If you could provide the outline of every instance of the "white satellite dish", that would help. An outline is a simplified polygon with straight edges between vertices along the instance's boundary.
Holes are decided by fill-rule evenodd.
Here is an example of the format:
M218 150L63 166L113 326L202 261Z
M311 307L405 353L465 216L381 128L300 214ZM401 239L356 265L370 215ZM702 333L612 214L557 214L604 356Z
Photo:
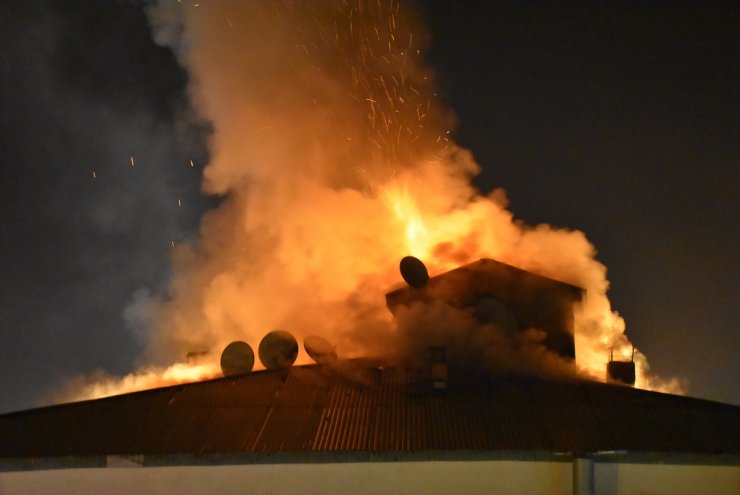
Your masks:
M325 364L333 362L337 360L337 353L333 346L325 339L319 336L312 335L304 338L304 347L308 355L318 364Z
M405 256L400 263L400 271L403 278L411 287L419 289L425 286L429 279L429 275L427 269L422 261L412 256Z
M267 334L260 343L258 351L260 361L269 370L289 368L297 358L298 350L298 344L293 335L286 331L280 330L276 330Z
M220 361L221 368L224 376L231 376L249 373L253 369L255 358L253 350L246 342L240 341L235 341L226 346L222 353Z

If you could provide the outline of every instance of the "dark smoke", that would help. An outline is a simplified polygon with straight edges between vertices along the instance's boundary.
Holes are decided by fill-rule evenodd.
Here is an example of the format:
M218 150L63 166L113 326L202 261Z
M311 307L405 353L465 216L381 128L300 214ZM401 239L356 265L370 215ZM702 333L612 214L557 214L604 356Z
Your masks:
M138 320L132 315L143 293L161 291L168 277L170 244L191 238L205 203L198 193L201 169L189 166L189 158L202 165L208 159L202 144L208 128L201 125L183 127L186 73L177 65L170 51L155 45L148 34L149 27L140 6L127 3L77 2L9 2L0 5L2 59L0 65L0 156L1 164L0 197L3 221L0 227L0 267L3 289L0 295L0 337L0 411L34 405L40 390L68 376L99 368L115 374L130 369L148 338L148 329L138 327L131 332L125 323ZM129 157L134 156L136 167L130 166Z

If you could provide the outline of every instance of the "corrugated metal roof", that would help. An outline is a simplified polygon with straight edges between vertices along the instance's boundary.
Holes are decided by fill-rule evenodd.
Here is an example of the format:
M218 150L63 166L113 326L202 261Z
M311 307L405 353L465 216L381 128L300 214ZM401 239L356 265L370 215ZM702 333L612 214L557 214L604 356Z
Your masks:
M249 453L254 454L340 452L377 452L438 450L586 452L603 451L661 452L740 455L740 407L586 381L564 381L513 375L494 375L456 384L441 393L433 391L422 374L401 368L380 368L358 362L343 362L334 367L297 366L285 371L263 371L245 375L140 392L120 396L0 415L0 458L118 455L147 455Z

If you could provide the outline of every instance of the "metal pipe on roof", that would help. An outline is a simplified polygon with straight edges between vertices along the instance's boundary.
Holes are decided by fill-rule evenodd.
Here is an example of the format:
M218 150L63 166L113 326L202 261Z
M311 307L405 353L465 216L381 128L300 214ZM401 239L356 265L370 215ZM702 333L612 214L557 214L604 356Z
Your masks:
M573 495L595 495L594 468L593 458L590 455L582 453L574 453L572 462L573 466L573 476L572 481L573 491Z

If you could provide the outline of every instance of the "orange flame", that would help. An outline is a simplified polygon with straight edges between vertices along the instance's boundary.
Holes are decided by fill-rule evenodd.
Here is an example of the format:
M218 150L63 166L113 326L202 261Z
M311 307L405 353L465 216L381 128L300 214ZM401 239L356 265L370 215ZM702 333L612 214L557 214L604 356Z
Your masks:
M82 378L72 383L58 394L57 399L63 401L86 400L94 399L155 388L168 386L214 378L220 375L220 369L213 363L196 364L186 363L176 363L168 367L164 368L152 366L143 368L122 377L103 377L93 376L88 379Z
M153 336L147 354L168 363L195 349L209 349L214 357L232 340L245 340L255 347L264 333L282 327L301 337L317 333L329 338L344 357L392 349L397 334L381 296L398 282L397 261L408 253L423 260L433 275L486 256L587 290L587 295L575 314L577 365L584 374L603 380L610 347L620 354L631 348L622 318L613 311L607 296L606 268L595 259L595 250L583 233L544 225L527 226L514 219L502 189L483 196L469 181L480 169L469 152L454 145L449 134L451 119L436 100L432 74L421 61L424 38L410 28L415 18L395 4L342 2L339 6L305 2L282 7L260 2L212 2L192 10L165 3L150 12L157 40L183 50L177 54L198 83L191 88L198 111L215 124L210 163L204 169L204 190L227 198L203 219L199 245L173 244L174 277L168 299L152 301ZM86 390L89 397L214 376L219 370L215 363L149 368ZM677 381L663 382L649 376L646 358L637 351L638 386L678 391ZM182 32L188 43L171 36Z
M406 249L406 253L422 259L430 259L431 249L429 234L407 184L393 184L384 190L384 196L392 211L402 226L405 233Z

